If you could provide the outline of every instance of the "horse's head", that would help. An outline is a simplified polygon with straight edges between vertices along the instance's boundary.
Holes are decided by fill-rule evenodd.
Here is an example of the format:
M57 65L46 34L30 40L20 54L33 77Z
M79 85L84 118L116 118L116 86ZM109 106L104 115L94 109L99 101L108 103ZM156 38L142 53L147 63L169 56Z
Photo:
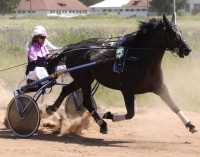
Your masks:
M174 52L175 52L180 56L178 57L184 58L184 56L188 56L191 51L191 49L184 39L182 34L180 30L178 28L176 24L176 18L174 14L173 13L171 23L163 13L163 19L165 27L164 26L165 32L165 39L164 43L165 47L166 47Z

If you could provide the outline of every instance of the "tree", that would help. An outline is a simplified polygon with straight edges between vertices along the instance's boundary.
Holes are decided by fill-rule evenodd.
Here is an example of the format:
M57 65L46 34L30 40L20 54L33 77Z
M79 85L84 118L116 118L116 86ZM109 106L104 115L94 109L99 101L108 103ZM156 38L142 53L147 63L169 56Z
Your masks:
M177 1L176 4L176 11L181 10L185 7L184 6L187 2L187 0L175 0Z
M90 6L103 1L104 0L78 0L81 2L85 5L88 6Z
M11 13L14 7L16 7L16 5L21 1L19 0L0 0L0 13L4 14L7 13Z
M155 10L157 11L159 15L163 13L172 14L174 10L174 0L154 0L150 1L150 10ZM181 10L184 6L186 4L187 0L175 0L176 11Z
M4 6L5 1L4 0L0 0L0 13L4 13L5 11L5 4Z

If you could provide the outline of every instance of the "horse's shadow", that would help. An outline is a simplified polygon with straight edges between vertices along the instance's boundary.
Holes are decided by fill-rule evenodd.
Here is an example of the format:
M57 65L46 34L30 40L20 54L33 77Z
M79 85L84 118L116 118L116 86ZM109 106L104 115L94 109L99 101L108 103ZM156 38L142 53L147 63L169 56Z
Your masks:
M105 140L102 138L96 138L84 137L80 135L68 135L58 136L58 134L47 133L47 132L40 130L39 130L32 136L27 138L30 140L35 140L55 142L59 142L67 144L77 144L85 146L101 146L106 147L104 146L121 147L128 147L130 146L124 144L135 144L133 143L141 144L148 143L155 144L157 143L162 144L162 143L171 145L172 144L178 145L187 144L191 144L187 142L178 142L170 141L166 142L162 141L146 140L145 141L137 140L129 139L131 140ZM18 137L11 132L13 131L6 129L0 129L0 138L5 139L24 139L19 137ZM106 139L106 134L105 137Z
M102 138L94 138L84 137L80 135L66 135L60 136L57 134L48 133L44 131L40 130L39 130L32 136L27 138L30 140L38 140L44 141L59 142L68 144L70 143L74 144L78 144L86 146L104 146L121 147L128 147L126 146L125 146L121 144L128 143L132 143L131 141L119 140L117 140L107 141ZM0 138L5 139L23 139L13 134L11 130L7 129L0 129Z

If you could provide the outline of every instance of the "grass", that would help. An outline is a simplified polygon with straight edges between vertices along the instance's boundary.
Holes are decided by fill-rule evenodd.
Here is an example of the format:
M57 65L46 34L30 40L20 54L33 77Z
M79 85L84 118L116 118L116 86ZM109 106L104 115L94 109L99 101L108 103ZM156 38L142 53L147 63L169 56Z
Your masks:
M30 36L33 29L36 25L41 25L45 27L49 35L48 39L56 46L64 46L68 44L75 43L93 37L100 37L107 38L110 34L115 37L136 31L138 26L137 20L148 20L145 18L128 18L120 16L103 15L101 16L87 16L71 18L48 17L42 16L31 16L19 17L15 20L9 19L9 16L0 16L0 45L1 51L0 64L1 62L0 70L15 66L26 62L25 44L30 40ZM200 32L200 16L185 16L183 17L177 17L177 24L182 31L185 38L193 50L190 56L183 59L174 56L169 52L165 53L162 64L165 81L174 100L182 109L200 111L200 107L197 105L200 103L200 99L198 95L200 92L200 88L198 87L200 75L199 64L199 48L200 38L199 40ZM123 98L120 92L101 86L95 95L95 98L98 104L103 104L107 106L124 106ZM15 89L18 83L24 78L25 66L21 66L10 70L0 72L1 80L6 84L7 88L11 90ZM139 95L137 97L139 107L140 106L157 107L161 108L166 106L160 99L159 97L150 93ZM163 18L161 17L153 17L156 18Z

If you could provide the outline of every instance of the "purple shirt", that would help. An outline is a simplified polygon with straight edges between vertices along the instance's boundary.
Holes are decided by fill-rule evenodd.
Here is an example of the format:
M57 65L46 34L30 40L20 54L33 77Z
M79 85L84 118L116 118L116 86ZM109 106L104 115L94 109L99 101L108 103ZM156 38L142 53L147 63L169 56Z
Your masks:
M50 53L49 52L46 46L45 45L41 45L37 43L33 43L30 48L29 48L27 52L28 58L29 58L27 67L26 71L26 75L28 75L31 70L32 72L35 68L36 67L45 67L47 59L48 59L46 55Z
M29 60L31 61L39 59L37 58L40 57L45 57L45 59L47 59L46 55L49 54L50 54L46 46L45 45L41 45L37 43L33 43L30 48L29 48L27 52Z

